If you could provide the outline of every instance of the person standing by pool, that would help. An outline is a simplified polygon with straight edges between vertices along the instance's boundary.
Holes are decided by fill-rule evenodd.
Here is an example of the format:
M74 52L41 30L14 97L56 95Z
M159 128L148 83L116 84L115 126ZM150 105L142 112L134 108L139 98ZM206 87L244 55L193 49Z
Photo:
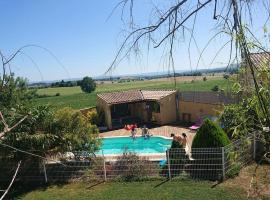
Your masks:
M187 140L187 135L184 133L182 133L182 136L174 136L176 135L172 133L171 136L172 138L173 136L173 140L178 142L181 144L184 149L190 160L194 160L191 155L191 148L190 148L188 143Z

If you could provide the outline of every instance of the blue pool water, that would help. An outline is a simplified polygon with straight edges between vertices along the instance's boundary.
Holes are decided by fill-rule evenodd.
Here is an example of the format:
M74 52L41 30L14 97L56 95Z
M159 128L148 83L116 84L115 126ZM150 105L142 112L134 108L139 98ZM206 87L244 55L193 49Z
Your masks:
M147 153L164 153L171 145L172 140L171 139L167 139L160 137L154 137L154 136L147 139L142 138L144 137L139 137L134 140L130 137L123 137L107 138L103 138L102 141L101 150L97 152L97 154L101 154L103 149L104 155L109 154L121 154L126 151L129 152L133 152L138 154Z

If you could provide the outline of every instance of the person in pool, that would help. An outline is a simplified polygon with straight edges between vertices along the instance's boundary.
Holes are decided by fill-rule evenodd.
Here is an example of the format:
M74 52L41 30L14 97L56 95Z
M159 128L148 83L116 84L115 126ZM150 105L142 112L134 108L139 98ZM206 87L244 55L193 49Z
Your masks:
M136 130L134 125L131 129L131 136L133 139L134 140L136 136Z
M147 128L145 124L142 129L142 137L146 138L144 139L149 139L150 135L148 128Z

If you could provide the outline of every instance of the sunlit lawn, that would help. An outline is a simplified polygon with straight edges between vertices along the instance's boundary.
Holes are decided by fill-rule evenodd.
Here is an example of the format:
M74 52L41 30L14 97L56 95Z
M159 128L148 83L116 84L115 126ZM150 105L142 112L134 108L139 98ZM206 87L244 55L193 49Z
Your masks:
M87 200L126 200L166 200L178 199L191 200L222 200L245 199L245 192L239 189L231 188L222 186L218 186L212 189L211 187L213 183L209 182L181 181L175 181L163 183L160 181L151 181L147 182L142 182L122 183L118 182L110 183L104 183L91 187L91 184L75 183L62 186L54 186L44 189L33 191L21 196L22 200Z
M181 91L210 91L216 85L225 90L226 90L232 86L227 80L223 79L219 79L215 80L208 80L206 81L198 80L193 83L189 82L177 82L176 87L175 87L173 82L157 81L139 81L122 83L106 84L98 84L96 91L90 94L86 94L81 91L80 87L71 87L51 88L39 89L38 92L40 94L55 95L56 93L60 93L60 96L55 96L37 99L32 102L35 104L43 105L45 104L49 104L56 108L59 108L67 106L77 109L89 107L96 105L96 94L98 93L105 92L120 91L134 89L178 89Z

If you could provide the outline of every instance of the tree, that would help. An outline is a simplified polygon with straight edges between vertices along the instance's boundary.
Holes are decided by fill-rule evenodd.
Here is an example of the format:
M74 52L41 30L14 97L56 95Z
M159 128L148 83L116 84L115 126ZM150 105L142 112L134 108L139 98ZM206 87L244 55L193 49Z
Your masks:
M59 152L74 151L84 151L93 152L97 150L99 146L98 134L98 130L95 125L91 125L88 121L79 111L75 111L69 108L64 108L55 112L46 106L39 106L31 110L31 114L25 119L23 123L19 124L16 129L9 132L0 142L21 150L34 153L43 157L48 154L55 154ZM21 160L28 159L29 155L16 151L12 151L8 148L0 148L0 158L7 157L14 158L18 158Z
M96 85L95 81L91 78L86 76L87 77L84 77L80 84L81 90L86 93L90 93L95 90L96 86Z
M224 74L223 77L225 79L229 79L230 76L228 74Z
M192 148L206 148L223 147L229 144L230 142L229 138L228 137L221 127L220 127L209 119L206 119L202 125L197 132L193 140L192 144Z
M204 52L212 41L220 35L229 40L220 46L212 60L211 64L227 45L230 49L230 53L227 64L227 69L235 61L238 65L240 60L245 63L244 70L250 72L254 85L253 90L257 99L258 107L261 112L264 116L265 120L260 127L260 131L265 126L270 128L270 117L269 106L260 91L259 83L256 77L256 62L250 58L250 53L260 51L268 53L267 44L263 44L256 36L252 20L255 16L256 10L254 5L260 5L260 12L266 14L264 27L266 27L269 20L270 7L268 0L223 0L197 0L199 1L186 0L174 1L174 0L163 2L156 4L151 1L150 5L153 5L151 12L145 14L149 16L148 24L141 25L140 21L141 16L137 22L134 9L141 5L135 5L137 2L133 0L123 0L116 6L114 10L121 8L122 12L121 18L125 24L128 24L127 33L115 57L107 71L108 72L112 71L125 57L129 57L134 52L137 56L141 49L146 46L148 51L152 48L161 48L166 47L167 52L163 54L168 56L168 63L167 67L174 70L174 48L178 45L178 41L188 38L188 54L191 61L190 48L191 44L194 43L200 55L196 66L199 64ZM213 19L217 25L215 28L217 31L210 39L205 46L202 51L198 48L194 32L198 16L204 12L210 12L205 8L212 9L213 13ZM267 28L264 28L264 32L267 33Z
M3 199L11 187L15 179L22 162L24 162L24 167L30 167L40 163L42 159L46 158L46 154L51 154L73 150L76 151L85 151L92 152L96 151L99 145L98 134L98 130L95 125L91 125L88 121L80 112L67 109L56 112L46 106L41 106L33 107L29 101L35 94L36 90L29 90L27 86L27 80L16 76L9 70L11 62L25 48L32 45L28 45L21 48L7 58L0 50L0 56L2 63L2 73L0 79L0 166L5 165L7 161L18 161L17 167L12 179L8 187L0 198ZM6 171L1 170L1 176L8 176L10 169Z

